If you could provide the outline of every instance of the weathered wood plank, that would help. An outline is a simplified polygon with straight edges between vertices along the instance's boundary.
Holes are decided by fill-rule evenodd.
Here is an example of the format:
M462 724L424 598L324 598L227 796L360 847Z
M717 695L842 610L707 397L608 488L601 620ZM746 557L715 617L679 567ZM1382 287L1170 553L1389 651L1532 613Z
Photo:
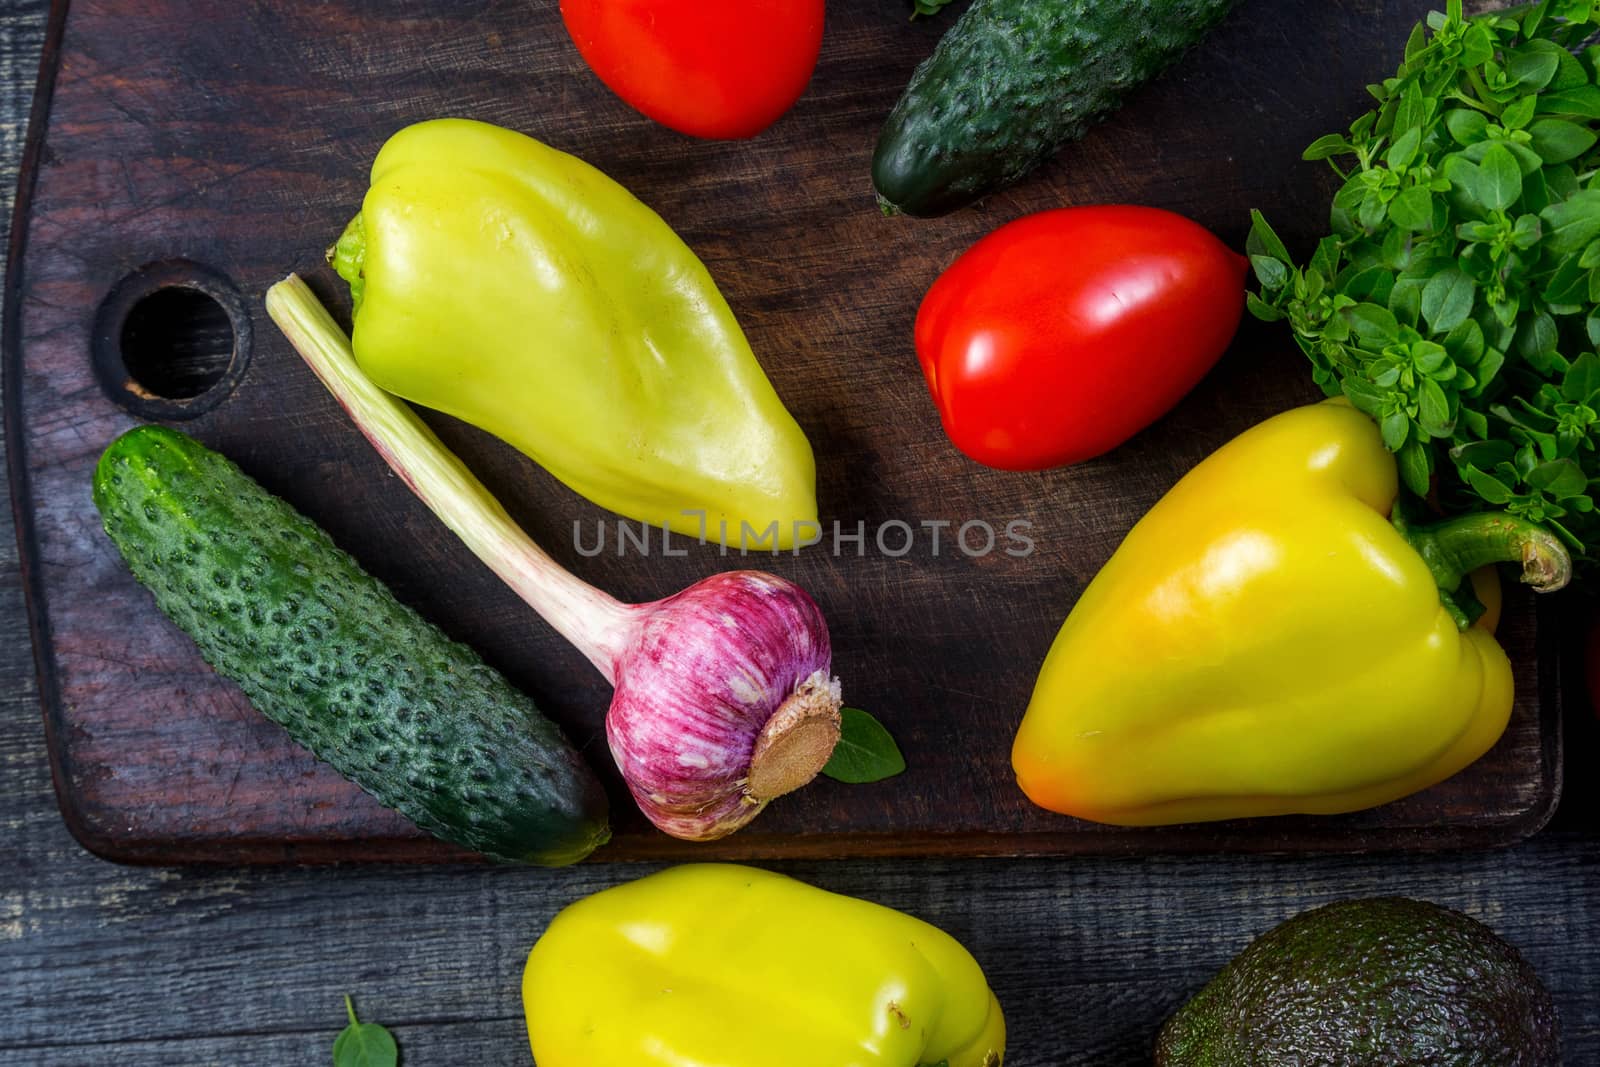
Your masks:
M630 873L628 868L591 868L554 875L515 870L155 871L116 868L80 861L69 848L47 860L36 888L21 897L20 939L3 947L9 981L0 993L0 1051L53 1044L205 1036L252 1050L257 1034L309 1032L328 1024L329 1002L348 990L361 997L369 1017L407 1024L488 1019L497 1062L516 1062L521 1046L517 982L525 952L558 907ZM1255 933L1308 906L1351 895L1399 892L1458 906L1486 920L1521 947L1555 990L1569 1030L1570 1063L1584 1064L1600 1052L1600 926L1591 919L1600 901L1600 851L1591 840L1551 835L1517 850L1387 864L1370 859L1197 861L959 862L787 864L781 868L830 889L866 896L932 919L963 940L986 966L1011 1020L1015 1065L1135 1063L1164 1016Z

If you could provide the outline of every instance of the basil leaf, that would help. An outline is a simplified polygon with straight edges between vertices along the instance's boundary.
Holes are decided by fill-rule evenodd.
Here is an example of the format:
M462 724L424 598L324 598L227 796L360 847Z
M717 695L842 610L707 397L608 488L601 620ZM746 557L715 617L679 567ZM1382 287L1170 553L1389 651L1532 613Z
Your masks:
M821 773L835 780L851 784L868 784L901 774L906 768L904 757L889 732L871 715L859 709L847 707L841 709L841 736L833 753Z
M1284 262L1274 257L1256 254L1249 257L1256 276L1264 289L1274 291L1283 288L1288 278L1288 269Z
M1565 259L1546 283L1541 294L1547 305L1554 307L1580 307L1588 297L1590 272L1577 257L1570 256Z
M1407 130L1395 139L1385 155L1385 163L1391 170L1403 170L1415 159L1421 140L1421 130L1414 127Z
M1304 150L1302 159L1306 161L1315 161L1353 153L1354 146L1347 137L1341 134L1330 134L1319 138Z
M1386 344L1395 340L1398 336L1399 326L1395 316L1389 309L1373 303L1361 303L1349 309L1346 313L1358 337L1366 342L1376 344Z
M1565 499L1583 494L1588 489L1588 479L1578 464L1569 459L1559 459L1538 464L1526 477L1528 485L1541 490L1558 499Z
M1453 109L1445 114L1445 124L1452 138L1465 147L1485 139L1488 121L1483 113L1474 109L1464 107Z
M1409 416L1403 411L1393 411L1384 417L1380 424L1384 444L1392 452L1397 452L1404 445L1409 434L1411 423Z
M1564 163L1581 156L1596 144L1597 138L1595 133L1583 126L1561 119L1545 119L1533 124L1529 129L1531 149L1547 164Z
M1514 451L1508 442L1500 440L1475 442L1452 449L1452 457L1458 464L1475 467L1484 470L1490 469L1501 463L1509 462Z
M1399 325L1415 328L1419 320L1423 285L1420 280L1409 279L1402 283L1396 283L1389 295L1387 306Z
M1504 210L1512 206L1521 195L1522 178L1521 169L1514 156L1503 144L1495 143L1488 148L1479 164L1473 192L1477 200L1491 211Z
M1251 210L1252 225L1247 240L1247 252L1252 255L1264 255L1288 263L1294 262L1286 247L1259 210Z
M1507 72L1525 91L1535 93L1545 88L1554 78L1558 70L1560 47L1549 40L1535 39L1525 43L1508 57Z
M1422 316L1434 333L1448 333L1467 320L1471 314L1476 293L1476 283L1459 268L1450 268L1434 276L1423 289L1420 308Z
M1582 190L1565 200L1551 205L1539 214L1546 229L1545 242L1552 251L1561 254L1577 252L1600 236L1600 190Z
M1600 119L1600 89L1593 85L1587 85L1576 88L1542 94L1537 98L1536 110L1537 114L1562 115L1585 119Z
M1485 349L1485 342L1482 329L1475 321L1468 319L1450 331L1443 343L1451 358L1459 364L1471 366L1477 364Z
M1593 353L1584 353L1575 360L1564 376L1561 388L1561 395L1565 400L1575 403L1586 403L1600 391L1600 357Z
M1395 225L1405 230L1416 231L1426 231L1431 229L1433 221L1433 201L1428 189L1420 187L1413 187L1402 192L1389 205L1389 220Z
M1427 495L1431 486L1431 461L1429 449L1413 436L1397 455L1397 465L1404 484L1416 495L1420 497Z
M1261 299L1255 292L1248 292L1246 298L1246 306L1250 313L1259 320L1267 322L1273 322L1282 320L1287 317L1285 312Z
M1464 476L1469 485L1483 500L1492 505L1503 505L1509 502L1513 494L1511 488L1491 475L1470 466Z
M1448 437L1454 430L1454 421L1451 417L1448 400L1438 382L1431 378L1423 378L1420 383L1419 396L1419 423L1424 432L1435 438Z
M1533 97L1524 97L1505 107L1500 116L1500 125L1507 130L1519 130L1526 126L1533 117L1535 110L1535 101ZM1507 141L1507 147L1514 147L1515 143Z
M333 1067L397 1067L399 1055L397 1044L388 1030L377 1024L358 1023L350 998L346 995L345 1000L349 1024L338 1036L333 1047Z

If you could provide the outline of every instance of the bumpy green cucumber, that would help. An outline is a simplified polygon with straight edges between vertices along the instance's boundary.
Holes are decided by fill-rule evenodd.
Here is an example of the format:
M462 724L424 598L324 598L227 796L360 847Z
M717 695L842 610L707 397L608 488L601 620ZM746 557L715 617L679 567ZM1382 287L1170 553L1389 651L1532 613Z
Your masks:
M195 640L209 665L238 684L255 707L333 767L428 832L499 860L553 866L577 862L609 838L606 796L599 782L551 721L467 646L449 640L335 546L325 532L253 481L230 461L178 432L147 425L124 434L108 447L95 469L94 498L106 530L139 581L152 591L160 608Z
M1019 179L1118 106L1129 91L1161 72L1220 21L1236 0L976 0L917 69L882 131L873 162L873 177L882 208L921 217L946 214Z

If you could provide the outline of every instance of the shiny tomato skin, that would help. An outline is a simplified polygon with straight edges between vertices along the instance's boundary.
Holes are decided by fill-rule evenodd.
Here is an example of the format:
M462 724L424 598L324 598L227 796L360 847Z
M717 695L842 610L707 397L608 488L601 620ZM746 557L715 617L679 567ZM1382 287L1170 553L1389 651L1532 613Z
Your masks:
M569 33L588 66L623 100L653 120L680 132L707 139L740 139L755 136L782 116L806 89L821 51L825 0L561 0L560 11Z
M1017 219L978 241L939 277L921 303L915 326L915 349L945 429L955 446L980 463L1005 470L1043 470L1106 454L1166 413L1214 366L1235 334L1244 308L1247 262L1203 227L1175 213L1136 205L1054 209Z

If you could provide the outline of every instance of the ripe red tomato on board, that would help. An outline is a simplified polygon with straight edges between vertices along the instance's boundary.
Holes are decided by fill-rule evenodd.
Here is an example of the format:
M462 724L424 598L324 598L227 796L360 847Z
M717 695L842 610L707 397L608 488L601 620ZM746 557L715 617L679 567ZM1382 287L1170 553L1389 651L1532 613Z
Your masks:
M1099 206L1047 210L1007 224L977 242L940 276L921 303L915 326L915 348L945 429L955 446L980 463L1007 470L1039 470L1086 460L1113 449L1169 411L1217 362L1237 330L1244 305L1247 263L1206 229L1175 213L1147 207Z
M752 137L773 123L795 103L808 84L820 54L824 17L824 0L561 0L560 8L565 25L583 58L599 77L628 104L664 126L701 138L734 139Z

